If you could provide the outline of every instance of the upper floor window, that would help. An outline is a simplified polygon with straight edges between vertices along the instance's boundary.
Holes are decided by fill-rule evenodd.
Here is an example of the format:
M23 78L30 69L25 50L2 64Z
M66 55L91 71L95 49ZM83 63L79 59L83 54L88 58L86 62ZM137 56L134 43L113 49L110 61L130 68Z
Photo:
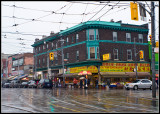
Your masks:
M76 60L79 60L79 51L76 51Z
M39 58L39 66L41 61Z
M114 57L114 59L118 59L118 49L114 49L113 51Z
M46 47L48 50L48 43Z
M45 49L45 45L43 45L43 51Z
M69 41L69 40L68 36L66 40L66 45L68 45Z
M89 29L89 40L94 40L95 39L94 34L95 36L94 29Z
M98 29L96 29L96 40L99 40L99 36Z
M90 59L95 59L95 47L90 47Z
M40 52L40 48L39 46L39 50Z
M52 49L53 47L53 41L52 43Z
M99 59L99 47L97 47L97 59Z
M126 40L127 42L131 42L131 33L126 33Z
M117 32L113 32L113 41L117 41Z
M139 43L143 43L143 34L138 34Z
M76 34L76 41L77 43L79 39L79 35L77 34Z
M74 37L72 35L72 43L74 43Z
M132 60L132 53L131 49L128 49L127 52L127 60Z
M58 46L57 47L57 42L56 45L56 50Z

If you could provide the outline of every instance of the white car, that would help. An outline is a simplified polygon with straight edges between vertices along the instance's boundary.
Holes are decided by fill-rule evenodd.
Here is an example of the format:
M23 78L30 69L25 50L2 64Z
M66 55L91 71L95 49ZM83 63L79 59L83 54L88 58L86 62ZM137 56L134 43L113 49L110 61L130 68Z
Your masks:
M151 89L152 91L152 81L147 79L139 79L135 80L133 83L129 83L125 85L125 88L128 89L132 89L137 90L141 88L142 89Z

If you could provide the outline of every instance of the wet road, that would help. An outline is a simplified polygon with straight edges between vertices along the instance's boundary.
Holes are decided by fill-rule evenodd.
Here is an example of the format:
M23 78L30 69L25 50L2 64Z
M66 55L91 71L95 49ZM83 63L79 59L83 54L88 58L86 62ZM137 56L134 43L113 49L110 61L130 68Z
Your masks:
M157 91L157 98L156 100L152 100L152 91L150 90L137 90L139 91L120 89L103 89L105 90L99 89L80 89L62 88L48 89L16 88L1 88L1 112L4 113L32 113L37 113L37 112L41 113L45 112L49 113L54 112L98 112L96 113L103 112L146 112L150 113L150 112L154 113L159 112L159 91Z

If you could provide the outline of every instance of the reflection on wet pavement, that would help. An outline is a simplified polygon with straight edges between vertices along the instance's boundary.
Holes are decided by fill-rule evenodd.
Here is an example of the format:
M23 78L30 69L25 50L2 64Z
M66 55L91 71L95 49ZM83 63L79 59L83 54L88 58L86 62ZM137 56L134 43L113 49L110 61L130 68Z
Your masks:
M159 112L159 100L154 100L154 101L151 99L152 95L152 91L150 90L140 90L136 91L132 90L127 91L122 89L122 90L110 90L88 89L75 89L66 88L44 89L30 89L26 88L22 89L18 89L14 88L14 90L12 89L8 89L8 92L6 89L2 89L3 93L1 93L1 98L2 104L9 104L14 106L18 106L23 107L26 109L29 107L32 108L32 111L43 112L50 112L48 113L55 112ZM157 95L159 99L159 93L157 90ZM18 100L22 102L24 103L19 103ZM18 98L15 97L17 96ZM16 102L17 99L17 104Z

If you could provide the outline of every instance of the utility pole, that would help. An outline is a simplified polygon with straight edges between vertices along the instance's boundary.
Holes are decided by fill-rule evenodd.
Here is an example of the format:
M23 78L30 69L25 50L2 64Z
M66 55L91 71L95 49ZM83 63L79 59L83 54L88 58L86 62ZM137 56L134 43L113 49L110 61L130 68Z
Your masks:
M155 76L155 54L154 50L155 46L155 6L153 1L151 1L151 12L147 10L144 6L139 3L139 1L135 1L138 3L140 4L138 5L141 5L145 10L146 11L148 12L151 18L151 28L152 42L151 40L152 44L152 49L151 50L152 58L151 62L152 76L152 98L156 98L156 91Z
M64 72L64 59L63 48L64 40L61 39L61 44L62 52L61 50L62 56L62 60L63 72L62 70L63 76L63 87L65 87L65 83Z
M50 71L49 66L49 51L48 49L47 56L47 61L48 73L48 80L49 78Z
M135 59L135 65L136 75L136 79L138 79L137 72L137 65L136 54L137 56L136 50L135 37L134 38L134 47Z
M19 78L19 52L18 54L18 80Z
M7 56L6 63L6 78L8 78L8 58Z
M36 48L34 48L35 50L35 79L37 79L37 74L36 70L37 64L37 53Z
M151 64L152 72L152 98L156 98L156 91L155 76L155 54L154 50L155 46L155 6L153 1L151 1L151 28L152 32L151 30L152 34L151 32L152 36L152 52L151 50L152 54L152 66Z

